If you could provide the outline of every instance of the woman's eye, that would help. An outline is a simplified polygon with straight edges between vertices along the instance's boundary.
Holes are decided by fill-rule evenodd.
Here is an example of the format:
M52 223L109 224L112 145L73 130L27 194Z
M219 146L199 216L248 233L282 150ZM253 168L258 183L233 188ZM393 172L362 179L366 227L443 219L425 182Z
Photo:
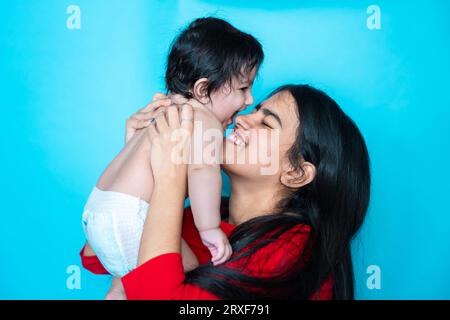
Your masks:
M268 124L265 122L263 122L263 125L268 128L271 129L273 128Z

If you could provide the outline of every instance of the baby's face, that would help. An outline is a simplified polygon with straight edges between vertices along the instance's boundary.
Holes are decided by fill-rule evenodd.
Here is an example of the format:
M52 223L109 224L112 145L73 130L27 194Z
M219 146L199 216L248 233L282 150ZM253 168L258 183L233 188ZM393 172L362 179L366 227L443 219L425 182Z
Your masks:
M222 122L224 129L233 122L233 118L238 112L243 110L254 102L252 94L252 87L254 79L256 75L257 69L255 68L243 78L232 78L231 87L227 84L217 90L210 95L211 98L212 110L218 119Z

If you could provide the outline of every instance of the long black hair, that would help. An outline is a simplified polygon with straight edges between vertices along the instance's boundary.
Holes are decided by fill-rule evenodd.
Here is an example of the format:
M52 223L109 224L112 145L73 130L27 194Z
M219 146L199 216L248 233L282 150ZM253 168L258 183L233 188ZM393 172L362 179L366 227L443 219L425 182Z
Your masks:
M290 163L299 169L302 161L308 161L316 166L316 176L311 183L292 192L278 203L277 209L273 214L256 217L237 226L229 237L234 253L229 261L235 261L251 254L273 241L286 231L300 224L309 225L310 235L302 253L286 272L264 279L248 275L223 265L214 266L210 263L202 265L186 274L185 282L197 285L224 299L309 299L318 291L325 280L332 276L334 299L354 299L354 283L350 244L352 239L364 221L370 198L370 175L368 151L364 140L357 126L342 110L334 100L324 93L307 85L286 85L275 90L271 95L281 92L289 92L295 100L298 108L299 125L294 143L288 152Z
M194 20L177 36L171 46L168 58L165 78L167 91L174 93L181 94L187 98L193 98L191 91L196 81L202 78L208 78L206 90L207 96L227 83L231 83L232 77L245 76L254 68L258 68L262 64L264 57L263 49L259 41L251 35L237 29L223 19L208 17Z

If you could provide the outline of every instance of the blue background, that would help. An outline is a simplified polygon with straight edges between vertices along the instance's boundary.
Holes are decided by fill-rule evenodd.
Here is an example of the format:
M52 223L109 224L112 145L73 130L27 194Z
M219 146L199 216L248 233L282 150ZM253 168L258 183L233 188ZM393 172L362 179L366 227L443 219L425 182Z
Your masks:
M0 192L1 202L0 243L0 299L102 299L111 280L106 276L95 276L83 269L79 291L66 288L67 266L80 264L78 253L84 241L80 219L85 200L101 172L124 144L125 119L147 103L155 92L163 89L164 64L170 42L180 29L193 19L211 14L228 20L237 27L253 34L263 43L266 59L254 88L255 100L261 100L275 87L288 82L309 83L328 92L358 124L366 138L371 156L373 179L371 204L366 222L353 246L357 294L360 299L450 299L450 217L447 203L449 174L450 66L450 1L436 1L333 1L329 0L299 1L228 1L122 1L114 0L41 1L21 0L1 3L0 16L1 167ZM81 9L81 30L70 30L66 27L67 7L76 3ZM381 30L368 30L366 7L376 3L381 9ZM377 264L381 270L381 290L368 290L366 268Z

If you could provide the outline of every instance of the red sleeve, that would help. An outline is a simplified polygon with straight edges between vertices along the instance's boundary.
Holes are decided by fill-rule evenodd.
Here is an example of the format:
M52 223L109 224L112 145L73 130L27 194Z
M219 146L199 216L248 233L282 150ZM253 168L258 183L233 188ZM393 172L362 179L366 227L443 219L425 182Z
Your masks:
M122 281L126 295L128 300L216 300L219 298L205 290L190 284L184 284L185 275L183 270L181 253L166 253L153 258L132 271L123 277Z
M83 255L83 254L85 247L83 247L80 252L81 261L84 268L95 274L109 274L109 272L105 269L100 261L97 256L87 256Z
M202 242L198 230L195 225L193 216L190 208L185 208L184 215L182 227L182 237L186 242L196 256L200 265L207 263L211 260L211 256L210 252L207 248Z

